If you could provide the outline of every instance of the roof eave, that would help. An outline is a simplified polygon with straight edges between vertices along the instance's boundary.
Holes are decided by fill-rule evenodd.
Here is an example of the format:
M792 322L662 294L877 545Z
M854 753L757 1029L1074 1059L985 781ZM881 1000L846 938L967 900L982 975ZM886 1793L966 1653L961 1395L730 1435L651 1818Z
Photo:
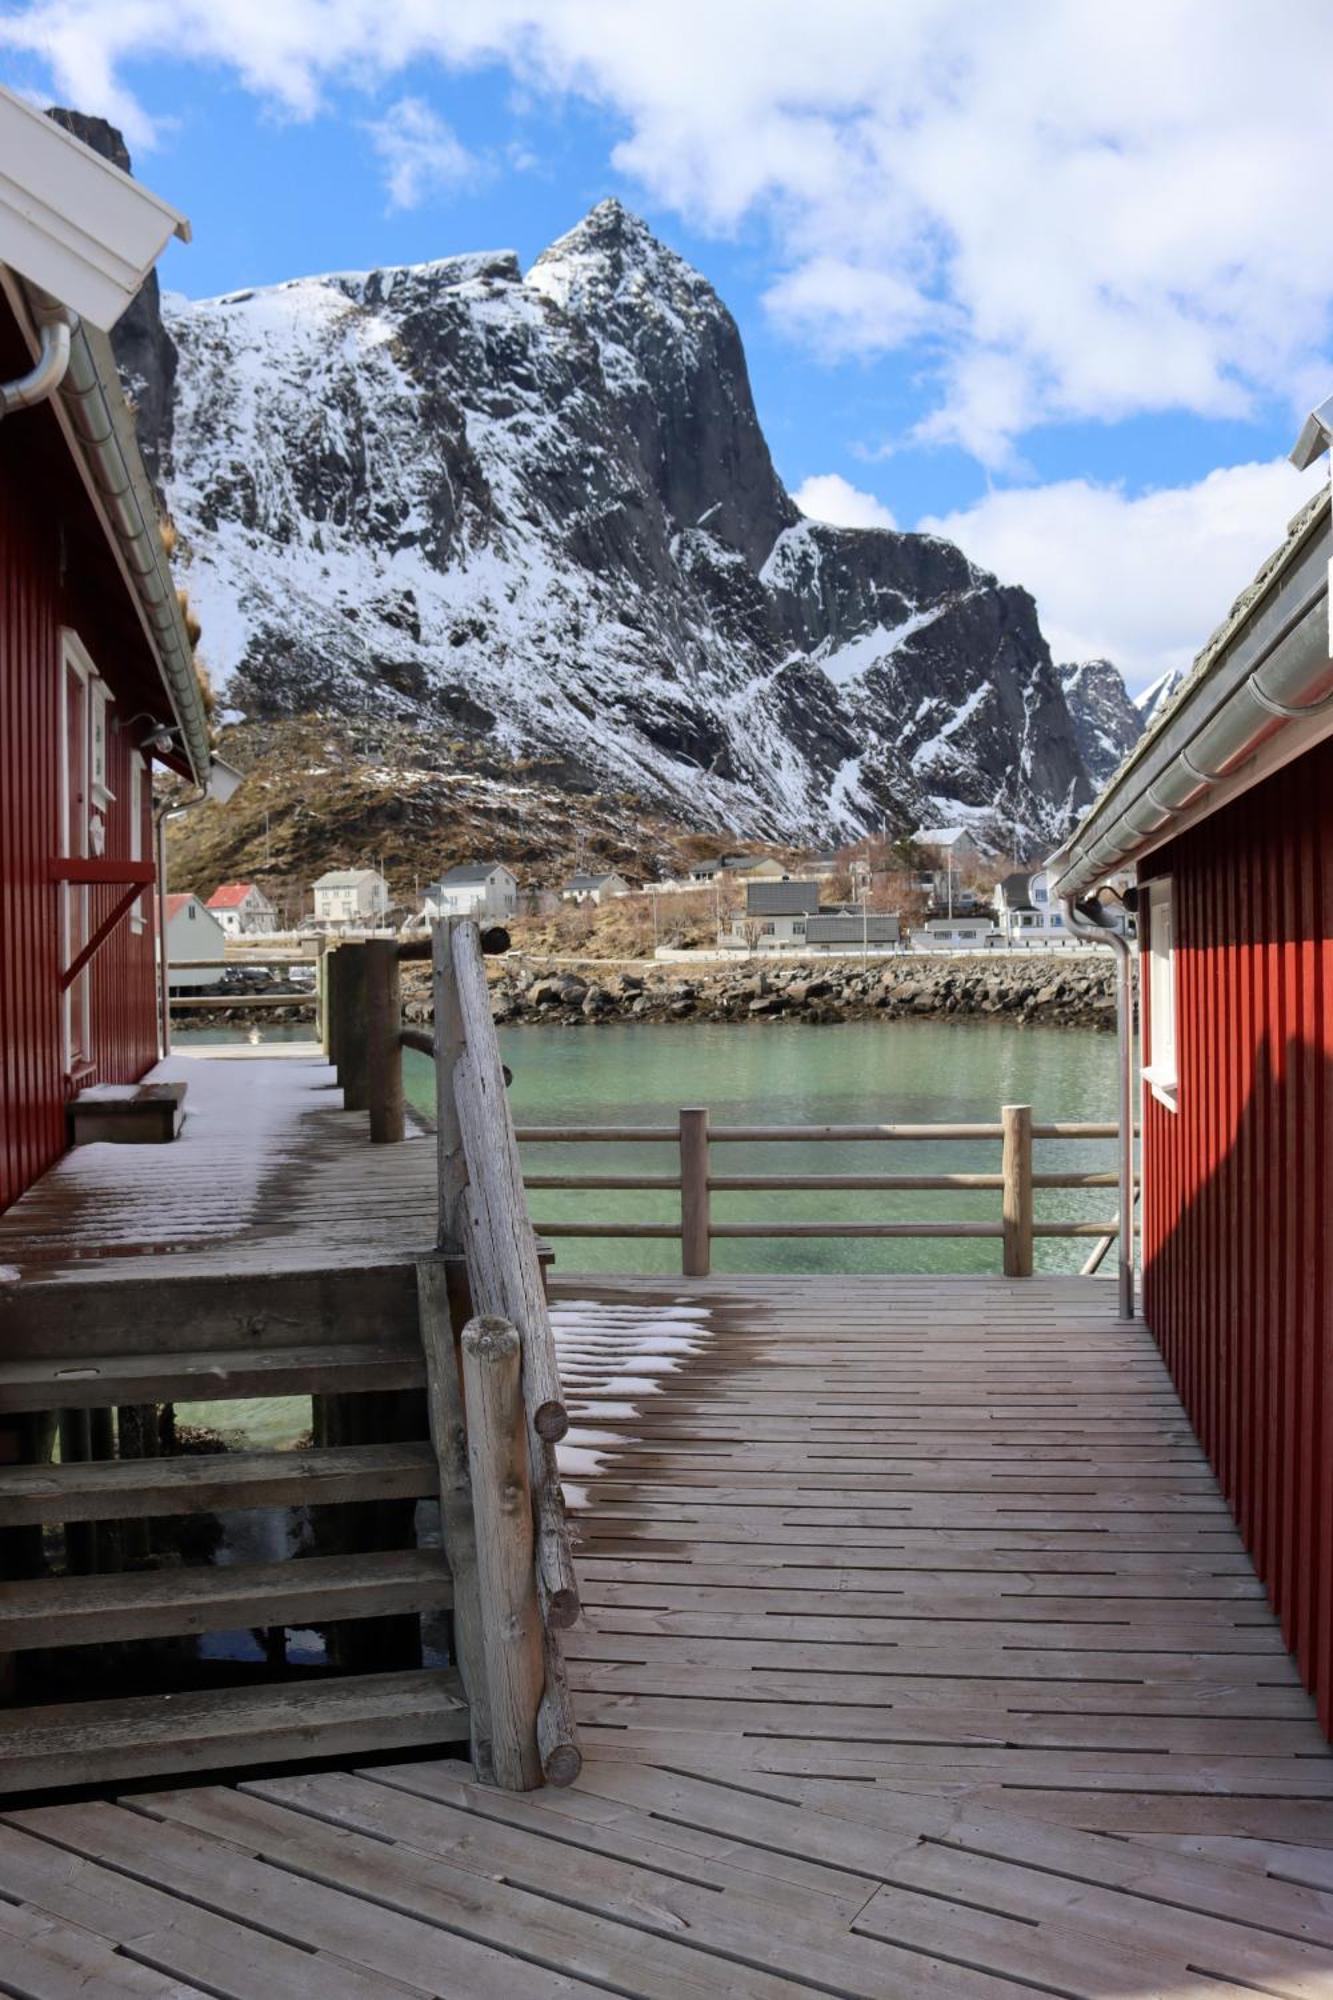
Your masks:
M1199 656L1189 678L1121 766L1072 835L1046 864L1055 896L1078 898L1212 812L1333 728L1333 654L1327 614L1329 561L1333 540L1327 489L1296 515L1287 541L1263 567Z

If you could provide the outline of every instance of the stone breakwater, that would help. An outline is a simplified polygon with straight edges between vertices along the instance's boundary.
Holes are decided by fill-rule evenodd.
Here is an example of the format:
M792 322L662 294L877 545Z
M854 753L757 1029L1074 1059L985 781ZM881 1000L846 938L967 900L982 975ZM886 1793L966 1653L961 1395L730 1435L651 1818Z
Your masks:
M994 1019L1051 1025L1115 1027L1115 972L1109 953L1014 958L906 956L862 965L854 959L713 965L576 966L538 962L502 963L492 981L493 1012L498 1025L559 1024L582 1026L621 1021L753 1021L797 1019L823 1023L862 1018ZM405 994L404 1016L413 1023L429 1020L431 1007L423 983L414 978Z

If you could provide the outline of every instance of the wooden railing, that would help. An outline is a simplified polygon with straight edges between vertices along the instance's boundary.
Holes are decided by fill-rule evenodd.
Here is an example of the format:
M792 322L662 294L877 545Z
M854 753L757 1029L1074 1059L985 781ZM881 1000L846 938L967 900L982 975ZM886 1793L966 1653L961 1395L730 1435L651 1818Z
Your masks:
M1033 1164L1033 1142L1107 1140L1117 1137L1115 1124L1063 1121L1036 1124L1029 1105L1008 1105L997 1123L894 1125L711 1125L707 1108L681 1108L675 1126L523 1126L516 1131L521 1145L673 1143L679 1150L676 1173L609 1173L527 1172L526 1187L533 1191L666 1191L679 1193L679 1220L667 1222L540 1218L534 1226L542 1237L679 1239L684 1275L708 1275L713 1241L764 1238L995 1239L1003 1244L1003 1272L1013 1277L1033 1274L1035 1239L1115 1239L1119 1219L1039 1219L1034 1198L1039 1191L1116 1188L1115 1171L1036 1171ZM998 1142L999 1170L920 1173L731 1173L714 1171L713 1147L781 1143L941 1142ZM808 1191L943 1192L993 1190L1001 1197L996 1219L903 1219L726 1221L714 1218L712 1202L717 1193Z
M341 945L326 956L321 1027L349 1109L367 1109L373 1143L395 1143L406 1135L401 1053L408 1045L434 1057L438 1210L436 1252L418 1261L418 1302L427 1369L431 1430L440 1462L442 1519L453 1581L459 1668L470 1703L474 1752L479 1768L509 1790L572 1781L581 1766L558 1635L579 1616L579 1599L554 1449L568 1427L543 1279L489 1003L482 951L507 945L503 932L484 938L472 920L451 920L407 945L385 938ZM401 1024L400 963L430 956L432 963L434 1033L405 1029Z

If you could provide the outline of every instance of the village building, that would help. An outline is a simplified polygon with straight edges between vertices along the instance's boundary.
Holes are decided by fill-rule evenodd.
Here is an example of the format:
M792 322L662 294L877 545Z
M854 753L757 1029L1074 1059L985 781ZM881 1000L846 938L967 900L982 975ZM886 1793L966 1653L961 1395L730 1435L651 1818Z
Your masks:
M390 892L385 878L375 869L329 870L313 884L315 926L321 929L340 929L373 927L384 923L391 906Z
M960 913L952 917L928 918L912 932L912 945L919 950L954 950L975 951L992 949L1004 942L1003 934L982 909L973 914Z
M426 890L423 899L423 913L430 922L452 917L480 917L502 919L513 916L518 909L519 885L516 875L504 864L492 860L457 864Z
M1067 917L1097 914L1087 900L1120 869L1136 870L1142 1020L1136 1065L1128 994L1122 1009L1122 1148L1133 1115L1142 1116L1142 1308L1328 1728L1333 1721L1333 1266L1328 1163L1333 1160L1333 652L1326 590L1333 536L1327 487L1293 520L1286 540L1238 600L1171 703L1143 736L1048 870ZM1329 444L1333 402L1309 420L1293 458L1308 466Z
M218 915L195 895L188 893L170 893L162 899L165 922L167 982L170 992L215 985L221 977L220 961L224 958L227 932Z
M0 149L6 176L0 210L0 796L5 801L0 906L0 1209L11 1203L65 1150L68 1102L81 1090L136 1083L159 1056L159 1021L151 890L155 875L150 773L155 759L195 783L211 771L207 724L189 640L162 538L156 504L107 336L172 234L188 235L185 218L30 106L0 89Z
M246 882L229 882L219 886L207 900L207 907L228 936L272 935L278 928L278 913L276 907L255 884Z
M993 896L996 923L1007 946L1022 948L1069 944L1075 941L1058 907L1053 903L1047 870L1033 872L1017 871L1007 874L996 885Z
M721 933L719 942L726 948L772 951L805 947L808 922L819 911L820 887L817 882L765 880L747 883L745 912L731 918Z
M928 898L934 909L950 917L957 911L976 909L982 900L975 888L962 878L982 860L980 851L965 827L956 825L921 829L913 837L913 844L927 856L927 864L913 877L913 886Z
M599 905L609 900L626 896L632 893L631 884L617 872L603 873L578 873L570 877L562 886L560 892L562 901Z
M844 953L866 950L880 953L898 949L901 941L898 913L866 911L852 905L811 916L806 921L805 943L808 950Z

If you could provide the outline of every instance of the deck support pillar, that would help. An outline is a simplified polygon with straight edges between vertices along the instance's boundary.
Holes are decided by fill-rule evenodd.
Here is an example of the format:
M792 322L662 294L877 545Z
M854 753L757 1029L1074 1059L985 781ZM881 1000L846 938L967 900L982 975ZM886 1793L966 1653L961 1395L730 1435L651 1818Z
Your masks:
M406 1132L402 1052L400 1036L401 988L397 945L394 940L370 940L363 948L365 959L366 1014L368 1037L368 1097L370 1140L376 1144L403 1142Z
M344 960L340 985L340 1016L336 1055L339 1079L343 1089L344 1109L351 1111L365 1111L369 1104L369 1071L367 957L368 945L364 942L341 944L338 956Z
M499 1317L477 1317L464 1328L461 1343L468 1451L482 1615L482 1637L494 1778L500 1788L519 1791L535 1789L544 1781L536 1724L546 1685L545 1643L535 1568L534 1525L521 1375L521 1342L515 1327Z

